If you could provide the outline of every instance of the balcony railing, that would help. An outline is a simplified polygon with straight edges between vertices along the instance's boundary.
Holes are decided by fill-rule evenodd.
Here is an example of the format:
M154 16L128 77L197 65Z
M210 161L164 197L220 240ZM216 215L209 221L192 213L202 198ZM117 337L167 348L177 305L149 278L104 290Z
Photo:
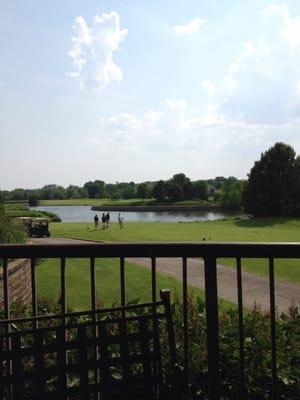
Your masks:
M275 285L274 278L274 259L300 259L300 244L294 243L206 243L202 244L188 243L131 243L129 244L79 244L57 245L0 245L0 259L2 259L3 279L3 299L4 319L0 321L0 325L6 329L7 333L11 332L18 323L25 322L26 318L18 319L11 317L11 310L9 286L9 275L8 260L13 259L30 259L31 283L31 299L32 317L26 317L34 322L36 330L42 318L38 314L36 271L38 259L60 259L60 311L56 316L63 321L69 317L66 290L66 259L73 258L85 258L89 260L90 287L90 302L91 306L87 313L93 316L96 312L97 303L96 294L97 286L95 270L95 260L99 258L119 258L120 284L120 306L124 307L127 303L126 294L126 265L125 260L135 257L149 258L151 262L151 285L152 301L157 302L157 257L181 258L182 284L182 296L183 314L182 318L183 334L183 366L187 373L190 362L189 358L188 293L188 258L202 258L204 266L206 313L207 326L208 394L210 400L219 400L219 324L218 315L217 258L228 258L236 260L236 278L237 308L239 324L239 361L241 398L243 398L245 378L244 325L244 315L242 278L243 274L242 261L247 258L252 258L266 259L268 263L270 326L271 349L272 383L270 394L271 399L277 399L276 320ZM81 315L81 312L74 312L73 315Z

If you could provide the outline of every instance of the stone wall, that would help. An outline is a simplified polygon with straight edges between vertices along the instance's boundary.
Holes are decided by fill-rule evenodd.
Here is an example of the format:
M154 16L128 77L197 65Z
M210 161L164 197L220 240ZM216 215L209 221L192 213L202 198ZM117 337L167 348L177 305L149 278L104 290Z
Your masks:
M26 304L31 302L31 281L30 260L26 260L16 260L9 263L8 267L8 271L9 279L8 277L9 287L9 297L10 303L17 302L22 304ZM3 307L3 270L0 266L0 303Z

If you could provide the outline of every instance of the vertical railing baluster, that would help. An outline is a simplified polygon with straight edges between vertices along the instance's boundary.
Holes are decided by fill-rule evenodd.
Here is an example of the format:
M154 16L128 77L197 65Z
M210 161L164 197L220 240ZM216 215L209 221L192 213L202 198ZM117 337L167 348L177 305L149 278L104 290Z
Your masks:
M155 302L156 302L157 296L157 288L156 271L156 259L157 258L153 257L151 259L151 278L152 296L152 301Z
M124 308L126 304L126 289L125 270L125 259L124 257L120 257L120 290L121 304ZM122 316L125 317L125 309L123 309L122 312Z
M182 285L183 295L183 332L184 344L183 342L184 348L184 366L186 385L188 382L189 360L189 356L188 329L188 309L187 298L188 294L187 281L187 258L183 256L182 261L182 281L183 287Z
M66 317L65 317L67 305L66 302L66 269L66 262L65 258L61 258L60 261L60 274L61 294L60 301L61 305L62 321L63 339L64 345L63 350L64 364L68 366L68 354L66 348L67 337L66 326ZM68 386L67 377L65 373L62 382L63 380L64 390L67 390L67 384Z
M37 317L38 313L37 301L37 297L36 278L36 263L34 258L31 258L30 262L31 274L31 286L32 306L32 315L35 317ZM33 321L33 328L36 329L37 329L38 325L38 322L35 318Z
M240 256L236 259L237 273L237 287L238 307L238 311L239 333L239 363L240 385L240 397L243 398L245 397L245 370L244 347L244 331L243 310L243 306L242 283L241 260Z
M276 327L275 304L275 293L274 270L274 259L269 257L269 279L270 301L270 306L271 338L271 343L272 365L272 380L271 399L273 400L277 399L277 366L276 343Z
M95 264L95 258L91 257L90 260L90 271L91 293L91 308L92 312L93 332L95 344L94 351L94 355L96 362L99 358L99 353L97 343L97 339L98 335L96 322L97 320L96 312L95 311L97 306L96 303L96 285ZM94 377L96 385L95 393L96 397L97 400L101 399L100 398L100 394L98 390L98 387L100 380L99 370L95 367Z
M8 265L8 261L5 257L3 260L3 292L4 312L4 316L6 320L10 319L10 303L9 282ZM11 330L10 323L9 323L5 326L6 342L6 349L10 354L12 349L11 344L10 334ZM10 377L12 373L12 363L10 359L8 357L7 361L8 365L8 373ZM8 389L8 396L9 400L13 399L13 388L11 385Z
M219 400L219 334L218 311L217 279L216 261L216 257L212 256L207 256L204 258L205 278L205 288L206 308L207 330L207 342L208 364L208 392L209 400Z
M7 259L3 259L3 291L4 311L4 315L5 319L10 319L10 305L9 292L8 273L8 261Z
M152 292L151 294L152 302L156 302L157 300L157 290L156 269L156 259L155 257L151 257L151 288ZM159 343L157 343L156 339L158 336L158 331L157 310L155 304L152 309L153 311L153 325L154 335L155 339L154 346L156 352L159 346ZM161 364L159 367L155 362L154 367L154 372L156 376L159 368L161 368ZM155 385L155 395L158 396L158 389Z
M91 309L93 313L93 317L95 316L96 304L96 286L95 267L95 258L91 257L90 260L90 273L91 291Z
M66 265L65 258L61 258L60 261L60 271L61 291L61 296L60 300L61 304L61 312L63 315L63 325L65 325L66 321L65 317L66 309L66 284L65 273Z

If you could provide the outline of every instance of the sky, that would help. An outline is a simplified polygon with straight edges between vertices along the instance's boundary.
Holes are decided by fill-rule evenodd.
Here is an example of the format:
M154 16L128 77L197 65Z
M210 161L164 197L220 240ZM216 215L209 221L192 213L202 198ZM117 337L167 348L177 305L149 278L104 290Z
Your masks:
M0 190L19 187L34 188L53 183L65 186L70 184L81 185L90 180L99 179L109 182L158 180L171 178L175 173L183 172L192 179L206 179L218 176L246 178L252 166L262 153L278 141L290 144L300 154L300 0L283 1L245 0L113 0L109 1L91 0L0 0Z

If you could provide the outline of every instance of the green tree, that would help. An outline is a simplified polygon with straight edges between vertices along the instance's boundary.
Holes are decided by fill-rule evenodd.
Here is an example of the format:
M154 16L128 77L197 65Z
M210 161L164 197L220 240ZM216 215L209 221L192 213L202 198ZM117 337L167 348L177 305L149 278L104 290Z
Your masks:
M12 191L11 191L10 195L10 199L13 200L19 201L21 200L25 200L26 198L26 194L24 189L20 188L17 188Z
M165 200L167 196L167 185L165 181L161 180L160 179L153 187L153 196L158 202Z
M123 199L131 199L136 197L136 186L134 182L128 182L130 183L124 182L117 184L117 187Z
M179 173L177 174L176 174L170 179L169 184L168 193L168 197L172 198L175 201L180 201L182 200L191 198L191 197L193 193L193 188L190 179L186 177L184 173Z
M242 201L246 212L256 216L277 216L294 213L293 206L294 201L292 198L295 184L296 162L294 149L289 145L282 143L276 143L275 145L262 154L260 160L256 161L248 176L249 178L243 193Z
M289 206L288 213L296 216L300 216L300 157L298 156L297 156L295 161L295 165L293 170L291 188L291 192Z
M142 198L144 200L145 198L149 198L150 190L150 189L147 183L146 184L145 182L138 185L137 186L137 192L136 194L138 198Z
M198 199L205 200L209 199L208 198L208 186L207 182L202 180L197 180L199 181L194 182L194 197Z
M82 198L81 197L81 188L77 186L73 185L69 185L66 189L66 195L68 199Z
M106 197L105 182L100 180L96 180L94 181L90 181L85 183L84 185L84 189L86 189L89 198L102 198Z
M237 210L241 207L242 189L242 182L240 181L234 177L229 177L224 184L223 189L223 193L221 199L221 203L222 207L233 210Z

